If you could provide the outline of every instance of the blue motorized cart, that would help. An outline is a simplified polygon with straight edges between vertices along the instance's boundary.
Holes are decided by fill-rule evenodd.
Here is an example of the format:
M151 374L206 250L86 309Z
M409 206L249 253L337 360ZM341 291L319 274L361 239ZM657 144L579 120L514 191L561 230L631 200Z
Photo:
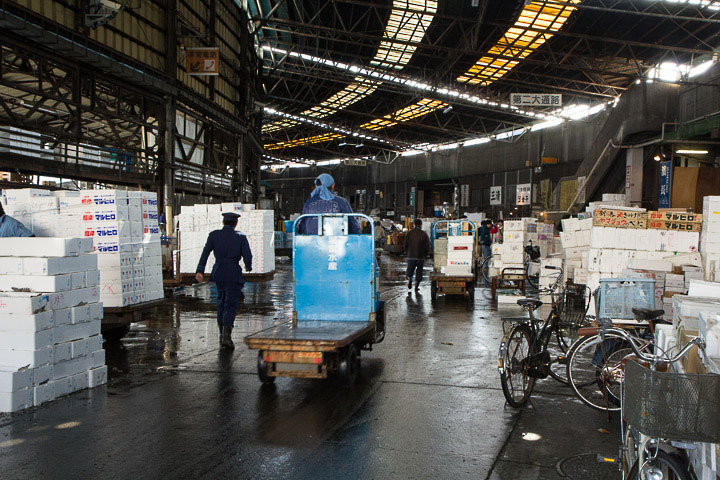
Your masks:
M374 225L369 234L349 234L349 224L351 217L366 219L372 225L370 218L359 214L324 214L320 215L302 215L294 224L293 267L294 301L293 300L293 320L244 337L249 348L258 350L257 366L259 379L264 383L272 383L276 377L325 378L336 372L346 385L352 385L358 376L361 350L371 350L373 344L381 342L385 334L385 303L379 300L379 275L374 248ZM300 222L308 220L318 223L317 234L301 234L298 230Z

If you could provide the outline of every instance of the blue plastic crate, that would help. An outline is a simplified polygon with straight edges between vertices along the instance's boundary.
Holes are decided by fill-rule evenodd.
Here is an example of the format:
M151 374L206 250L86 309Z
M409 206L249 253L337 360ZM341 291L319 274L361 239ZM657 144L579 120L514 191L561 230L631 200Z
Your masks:
M600 287L597 293L598 309L598 317L604 319L634 319L632 308L638 308L655 309L655 280L646 278L609 278L600 280Z

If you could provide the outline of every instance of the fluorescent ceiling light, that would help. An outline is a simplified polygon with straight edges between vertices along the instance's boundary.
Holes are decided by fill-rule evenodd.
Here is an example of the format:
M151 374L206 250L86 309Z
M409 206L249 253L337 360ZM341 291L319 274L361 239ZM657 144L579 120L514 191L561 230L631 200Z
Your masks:
M441 145L437 148L440 150L448 150L457 148L460 145L457 143L450 143L452 144L447 144Z
M690 71L688 75L691 79L708 71L712 67L715 62L712 59L707 61L693 67Z
M403 151L401 154L402 157L407 157L419 155L425 153L425 151L421 150L405 150L407 151Z
M483 144L487 143L491 141L490 138L486 137L481 137L483 138L476 138L468 140L464 142L463 141L463 146L467 147L468 146Z
M707 150L689 150L684 149L680 150L677 150L676 153L681 154L689 154L704 155L709 153L709 151Z

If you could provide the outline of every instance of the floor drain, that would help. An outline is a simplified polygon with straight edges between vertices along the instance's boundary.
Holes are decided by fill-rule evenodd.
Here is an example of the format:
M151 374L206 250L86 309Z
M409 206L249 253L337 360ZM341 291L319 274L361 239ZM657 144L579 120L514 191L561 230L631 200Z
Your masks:
M559 474L566 478L574 480L617 480L619 477L619 472L615 464L603 463L598 462L596 453L591 453L572 456L562 459L557 463L556 468Z

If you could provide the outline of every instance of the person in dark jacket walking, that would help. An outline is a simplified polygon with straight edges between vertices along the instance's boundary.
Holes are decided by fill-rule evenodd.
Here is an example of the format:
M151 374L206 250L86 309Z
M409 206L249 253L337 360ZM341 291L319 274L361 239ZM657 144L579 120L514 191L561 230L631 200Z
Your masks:
M222 347L235 348L231 335L244 283L242 268L239 264L241 257L248 272L252 271L252 253L246 236L235 230L240 215L233 213L223 213L223 229L212 231L209 235L196 270L196 280L201 283L209 255L212 251L216 260L209 280L216 283L218 293L217 304L217 321L220 332L220 339Z
M407 234L405 240L405 249L407 253L407 269L406 276L408 280L408 289L412 289L413 274L415 278L415 290L418 290L423 274L424 261L430 251L431 246L429 237L422 229L422 221L416 218L414 229Z
M481 223L481 227L479 233L480 239L480 243L482 247L483 254L483 258L486 259L490 257L492 253L491 245L492 243L491 232L490 228L493 223L489 220L485 220Z

